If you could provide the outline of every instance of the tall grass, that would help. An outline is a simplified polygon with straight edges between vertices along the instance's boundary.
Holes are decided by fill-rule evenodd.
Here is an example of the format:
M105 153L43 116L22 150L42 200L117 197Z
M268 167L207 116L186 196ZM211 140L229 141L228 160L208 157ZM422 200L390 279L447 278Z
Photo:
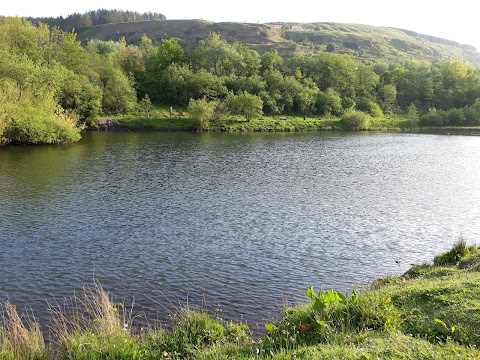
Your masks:
M345 295L333 290L316 292L310 287L306 293L309 303L286 309L278 322L266 325L267 335L254 340L246 326L212 318L207 313L186 308L181 309L171 329L148 329L140 333L132 330L131 311L126 310L123 305L112 302L108 294L98 283L85 287L76 295L50 306L51 319L51 342L46 346L39 324L32 315L18 313L14 305L8 302L0 307L0 360L46 360L53 359L104 360L203 359L366 359L480 359L480 335L477 331L480 327L480 250L474 246L469 246L462 240L455 244L451 250L441 256L442 262L433 265L425 264L415 267L404 275L376 282L374 287L360 293L354 291Z
M15 306L8 301L4 305L0 307L1 311L0 328L0 359L10 360L11 359L47 359L47 352L41 328L38 322L26 315L22 318L18 313Z
M168 358L194 358L196 354L210 347L224 347L232 344L238 347L246 346L252 341L248 333L248 327L242 324L238 325L233 323L211 318L207 313L186 309L182 310L178 321L175 325L172 331L158 331L148 334L147 339L147 347L151 352L156 353Z
M84 287L81 293L70 298L61 305L57 303L50 307L52 319L51 331L55 340L55 351L60 358L73 359L115 359L136 358L139 352L139 345L131 332L131 323L128 319L128 314L122 304L117 305L111 302L107 293L98 282L91 286Z

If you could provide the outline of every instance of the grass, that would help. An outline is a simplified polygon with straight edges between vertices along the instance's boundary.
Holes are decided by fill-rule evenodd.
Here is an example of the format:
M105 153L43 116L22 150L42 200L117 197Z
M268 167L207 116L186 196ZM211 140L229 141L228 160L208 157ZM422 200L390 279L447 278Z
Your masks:
M22 319L19 315L14 305L7 301L1 308L2 316L0 331L0 359L8 360L12 359L45 359L47 355L46 349L40 325L33 319L28 316Z
M134 130L144 130L167 131L193 131L193 120L186 117L174 116L176 117L129 117L113 119L112 120L114 126L121 129Z
M217 123L210 124L209 131L214 132L288 132L311 131L326 131L340 129L338 123L339 119L334 117L318 118L308 118L304 120L303 115L294 114L290 114L286 116L281 116L265 115L260 118L247 121L233 117L229 118ZM109 126L105 129L164 131L194 131L194 121L188 117L188 113L184 112L176 112L171 116L168 111L158 111L153 113L148 117L141 115L132 115L108 118ZM99 124L104 124L107 119L103 118L93 127L104 128Z
M237 116L229 116L223 120L209 125L209 132L294 132L346 130L342 123L341 118L333 116L317 117L308 116L305 120L303 114L293 113L279 115L264 115L261 117L247 121ZM92 127L97 128L115 130L136 130L159 131L194 131L194 120L189 118L189 114L183 109L174 109L171 116L169 107L163 106L156 106L150 113L148 117L144 114L126 115L99 119L97 124ZM369 117L368 127L362 127L362 130L401 130L404 119L401 115L385 115L381 117ZM108 126L103 125L107 122Z
M316 292L310 287L306 293L308 300L305 304L285 309L279 322L265 325L266 335L255 339L245 325L213 318L206 313L184 308L171 329L149 329L140 333L131 329L128 311L120 304L114 304L99 284L88 288L62 305L51 306L52 319L50 331L51 343L45 344L40 326L32 316L19 315L13 305L7 302L1 309L0 328L0 359L42 360L53 359L134 359L138 360L163 359L476 359L480 358L480 294L480 250L460 239L449 252L436 256L433 264L423 264L414 266L402 276L376 280L365 292L357 293L354 288L348 295L331 290Z

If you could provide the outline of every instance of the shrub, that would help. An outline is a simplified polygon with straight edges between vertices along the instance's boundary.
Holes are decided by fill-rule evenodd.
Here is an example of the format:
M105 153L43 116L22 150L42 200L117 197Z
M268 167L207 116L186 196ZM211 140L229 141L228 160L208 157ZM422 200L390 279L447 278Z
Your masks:
M471 250L471 247L467 247L465 239L461 239L453 245L452 249L445 253L435 256L434 261L434 266L452 265L456 265L462 258L470 254Z
M208 101L204 98L196 100L191 98L187 110L194 123L194 129L199 132L206 131L210 128L210 123L213 118L216 106L216 103Z
M375 101L368 99L359 99L356 105L357 110L364 112L368 114L373 117L381 117L383 116L383 112L381 108Z
M439 112L436 108L431 108L428 113L424 114L425 115L420 116L419 123L419 125L424 126L443 126L444 121L444 117L443 113L444 113L441 109Z
M76 117L66 113L59 107L54 113L51 109L44 110L25 104L9 104L5 106L5 115L6 123L3 137L14 143L19 143L46 144L68 142L78 141L80 138L80 128L76 126Z
M356 130L365 129L369 128L370 124L370 117L366 114L360 111L352 111L343 115L339 123L342 129L347 130Z

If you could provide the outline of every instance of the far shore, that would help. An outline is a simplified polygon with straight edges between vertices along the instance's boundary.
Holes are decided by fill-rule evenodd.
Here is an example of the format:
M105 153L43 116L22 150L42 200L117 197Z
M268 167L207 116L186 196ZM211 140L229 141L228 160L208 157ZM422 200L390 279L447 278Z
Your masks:
M384 127L373 126L369 128L362 128L345 130L340 127L338 118L321 118L294 116L269 116L249 121L230 119L217 124L211 124L206 132L287 132L332 131L378 131L399 132L453 134L466 135L478 135L480 132L480 127L452 126L401 127L391 122L390 126ZM106 117L100 118L94 123L86 128L87 131L175 131L194 132L193 120L185 116L159 117L142 117L135 116L131 117Z

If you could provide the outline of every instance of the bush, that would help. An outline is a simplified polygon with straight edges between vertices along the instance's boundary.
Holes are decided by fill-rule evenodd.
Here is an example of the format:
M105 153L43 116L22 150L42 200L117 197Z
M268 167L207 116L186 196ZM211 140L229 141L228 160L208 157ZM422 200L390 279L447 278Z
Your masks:
M353 111L343 115L339 123L342 129L347 130L353 130L368 129L370 125L370 117L366 114L360 111Z
M6 111L6 124L4 132L4 136L9 142L25 144L29 143L34 144L46 144L78 141L81 137L80 130L76 125L75 116L67 114L59 107L55 112L49 109L46 110L26 104L9 104L5 107Z
M435 256L434 261L434 265L437 266L451 265L455 265L464 257L470 254L471 248L466 246L466 240L461 239L454 244L451 250L445 253Z
M444 121L444 117L443 113L444 113L442 110L438 111L437 109L433 108L431 109L430 109L428 113L421 116L420 115L419 121L419 125L424 126L443 126Z
M381 117L383 116L383 112L381 108L375 101L368 99L359 99L356 105L357 110L364 112L368 114L373 117Z
M187 109L189 116L193 119L194 123L194 129L199 132L206 131L209 129L210 123L214 116L216 106L216 102L209 102L205 98L196 100L191 98Z

